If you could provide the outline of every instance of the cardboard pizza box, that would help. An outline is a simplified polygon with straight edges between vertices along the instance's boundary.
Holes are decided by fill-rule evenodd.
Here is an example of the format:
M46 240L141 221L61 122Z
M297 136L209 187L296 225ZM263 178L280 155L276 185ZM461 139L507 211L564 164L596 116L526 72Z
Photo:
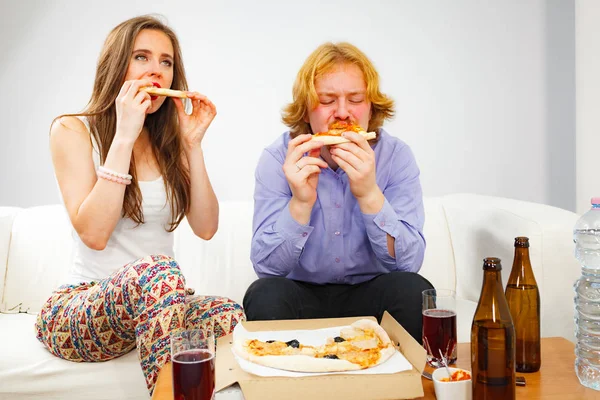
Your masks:
M246 400L259 400L276 399L297 400L342 399L346 400L383 399L410 399L424 396L421 377L426 361L425 349L386 311L380 324L413 367L412 371L405 371L393 374L372 374L368 375L352 374L341 374L314 376L297 378L283 377L263 377L250 374L240 368L232 352L232 334L218 339L216 363L216 392L235 383L239 384ZM372 317L352 317L346 318L299 320L288 320L244 322L243 326L249 331L262 331L318 329L323 328L348 325L362 318L376 319Z

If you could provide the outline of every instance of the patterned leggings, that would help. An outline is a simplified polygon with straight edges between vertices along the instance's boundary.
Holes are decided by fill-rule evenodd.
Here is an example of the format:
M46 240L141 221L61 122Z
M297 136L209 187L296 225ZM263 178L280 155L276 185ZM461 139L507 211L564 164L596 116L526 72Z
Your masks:
M238 322L245 318L242 307L228 298L196 296L186 298L184 278L175 260L165 256L148 256L127 265L103 281L73 285L64 285L52 294L39 313L36 324L37 338L56 356L70 361L85 362L105 361L124 355L136 347L148 389L152 393L160 368L170 360L170 333L187 329L200 329L213 330L216 338L230 333Z

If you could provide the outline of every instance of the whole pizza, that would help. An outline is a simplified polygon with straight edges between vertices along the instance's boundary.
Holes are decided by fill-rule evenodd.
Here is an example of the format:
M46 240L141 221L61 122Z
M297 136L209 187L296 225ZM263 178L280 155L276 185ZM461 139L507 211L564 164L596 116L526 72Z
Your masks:
M272 340L262 341L255 339L243 339L234 341L233 350L238 356L251 362L265 366L284 370L300 372L338 372L365 369L381 364L390 358L396 350L388 335L382 327L372 320L363 319L355 322L348 327L341 329L339 336L327 338L324 344L316 346L305 345L294 339L286 342Z

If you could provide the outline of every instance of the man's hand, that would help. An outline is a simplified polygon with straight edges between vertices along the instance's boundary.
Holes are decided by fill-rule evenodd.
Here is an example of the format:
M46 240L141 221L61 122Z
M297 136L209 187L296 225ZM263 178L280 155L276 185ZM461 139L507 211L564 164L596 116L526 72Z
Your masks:
M376 180L375 154L368 142L364 137L354 132L344 132L343 136L352 141L349 143L344 143L330 147L330 153L334 161L345 171L348 176L351 191L357 200L362 212L370 214L376 213L380 211L384 202L383 194L377 185Z
M287 154L283 166L283 170L291 190L293 196L290 202L290 211L295 220L302 224L308 223L311 211L317 197L317 192L318 178L322 168L328 168L327 162L318 157L323 143L318 141L310 141L311 135L305 134L297 137L289 142ZM304 156L307 152L308 156Z

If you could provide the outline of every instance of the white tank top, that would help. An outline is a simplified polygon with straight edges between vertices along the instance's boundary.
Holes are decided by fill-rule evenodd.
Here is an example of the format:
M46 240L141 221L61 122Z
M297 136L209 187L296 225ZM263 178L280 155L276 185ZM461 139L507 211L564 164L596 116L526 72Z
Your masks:
M152 181L138 181L141 192L144 223L138 225L129 218L121 218L117 224L104 250L92 250L84 244L74 228L72 234L74 241L74 257L69 274L68 283L75 284L83 282L97 281L107 277L128 263L149 255L160 254L173 257L174 232L167 232L171 218L171 214L162 177ZM92 134L92 155L96 169L100 164L100 157L99 148ZM89 130L89 125L86 118L80 118L84 123Z

